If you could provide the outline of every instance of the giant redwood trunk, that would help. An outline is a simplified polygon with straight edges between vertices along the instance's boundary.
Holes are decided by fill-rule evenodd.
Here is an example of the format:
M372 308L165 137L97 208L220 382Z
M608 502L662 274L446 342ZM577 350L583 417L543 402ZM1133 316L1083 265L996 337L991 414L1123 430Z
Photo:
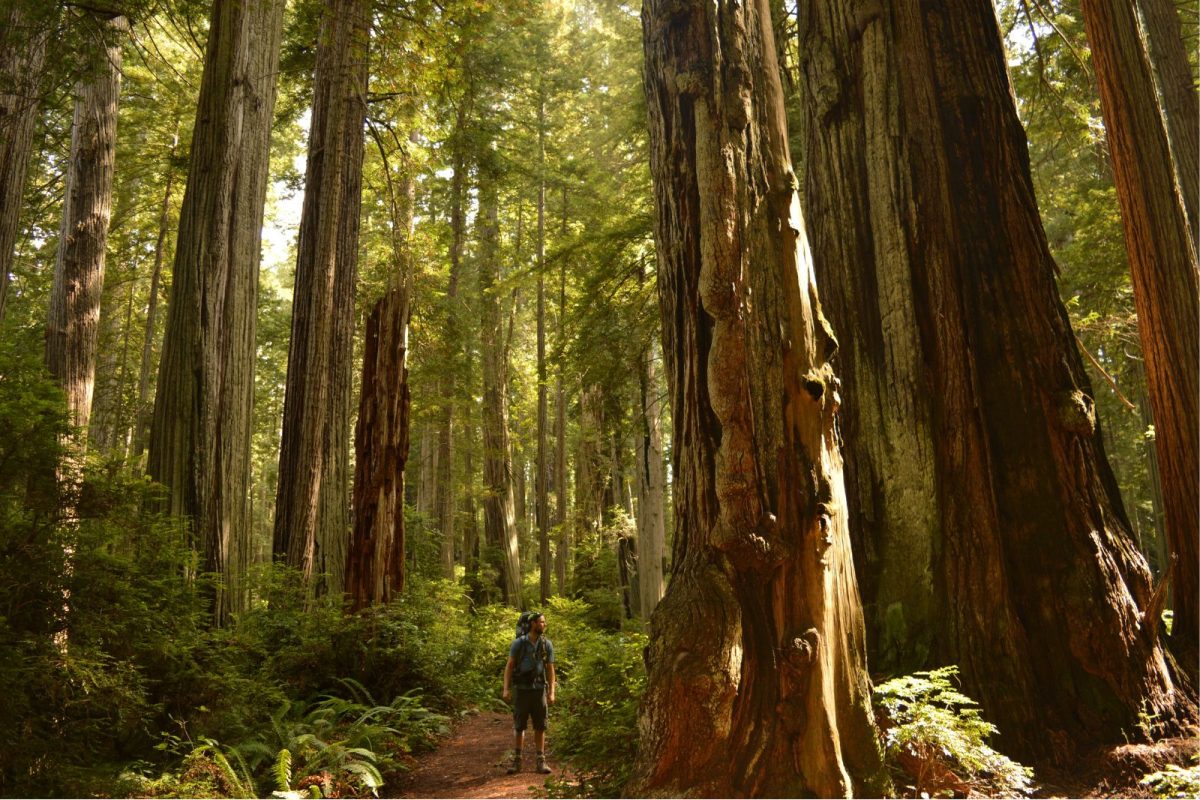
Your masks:
M191 519L193 538L202 553L202 568L225 578L213 610L218 621L245 600L240 582L250 556L248 502L258 274L277 69L282 32L283 0L217 0L213 7L179 228L149 444L148 473L167 488L166 511Z
M335 594L342 592L349 536L348 431L354 303L361 196L369 24L366 0L328 0L321 20L314 84L314 97L304 199L298 243L297 266L281 447L273 552L311 580L322 574L325 582L313 588Z
M1035 203L1024 136L1010 94L1000 33L991 0L891 0L862 15L833 0L819 0L804 23L802 88L806 134L806 196L814 253L832 321L842 340L850 521L863 542L869 595L881 652L894 657L891 667L926 661L959 664L967 692L981 701L987 718L998 725L1006 751L1023 757L1069 757L1076 742L1120 739L1144 709L1169 726L1182 709L1159 643L1146 565L1133 543L1097 425L1092 393L1055 285L1055 271Z
M168 488L166 505L170 513L191 518L194 538L202 552L202 567L225 578L213 609L217 619L240 607L244 598L239 582L249 559L247 502L255 346L255 319L262 222L269 163L270 136L284 4L278 0L257 0L251 3L217 2L213 9L178 237L150 439L148 472Z
M41 107L41 80L46 58L46 47L51 35L50 13L37 11L31 0L11 0L4 16L5 25L0 30L0 322L3 321L16 239L18 235L22 200L36 125Z
M502 327L501 297L498 291L499 271L498 190L495 173L481 166L480 185L480 234L479 285L481 304L483 403L482 408L484 508L484 533L486 541L497 557L501 596L506 604L521 607L521 573L514 503L508 412L507 353Z
M112 194L123 38L129 24L123 16L107 18L89 14L83 17L88 30L79 32L88 45L80 64L81 76L76 81L70 152L65 181L66 188L46 333L45 361L50 372L64 390L72 423L80 427L81 436L86 437L92 404L108 231L112 213Z
M849 796L879 770L871 713L861 610L850 551L836 427L839 386L828 361L837 347L821 314L793 177L767 0L670 2L647 0L642 13L652 172L655 186L664 348L673 413L674 553L670 586L652 618L648 684L639 719L642 746L632 791L671 796Z
M409 283L403 281L388 290L375 306L366 324L362 384L356 428L356 458L353 502L354 526L347 557L345 587L353 609L387 602L403 590L405 537L404 518L404 472L409 450L409 418L410 400L406 360L409 311Z
M1154 424L1156 452L1164 503L1166 537L1174 562L1170 570L1175 619L1172 637L1182 660L1195 675L1200 621L1200 382L1200 283L1195 242L1180 194L1148 61L1138 30L1132 0L1085 0L1081 4L1098 83L1128 253Z

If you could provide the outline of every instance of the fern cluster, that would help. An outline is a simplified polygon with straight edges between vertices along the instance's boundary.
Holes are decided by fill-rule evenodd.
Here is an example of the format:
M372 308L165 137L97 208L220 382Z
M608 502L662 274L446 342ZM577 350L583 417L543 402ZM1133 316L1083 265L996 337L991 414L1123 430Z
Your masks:
M954 682L959 672L954 665L934 670L918 672L890 680L876 687L874 699L884 744L885 760L896 783L912 796L963 796L970 794L1030 796L1034 790L1032 770L1006 757L986 743L997 731L996 727L982 718L975 701L958 691Z

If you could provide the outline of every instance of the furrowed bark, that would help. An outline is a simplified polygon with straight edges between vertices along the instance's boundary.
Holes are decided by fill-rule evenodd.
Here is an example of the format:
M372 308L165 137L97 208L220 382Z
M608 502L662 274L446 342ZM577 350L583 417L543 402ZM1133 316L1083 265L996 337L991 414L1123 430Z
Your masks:
M642 10L652 167L655 188L664 350L672 404L675 548L670 585L651 620L650 673L639 722L642 748L631 791L670 796L849 796L879 773L879 758L871 715L861 611L850 553L836 424L839 386L828 362L837 346L821 314L791 166L768 2L647 2Z
M1171 639L1182 664L1196 677L1200 623L1200 339L1200 283L1196 247L1179 190L1147 56L1140 37L1132 0L1084 0L1081 6L1096 73L1129 259L1155 433L1155 444L1164 504L1166 534L1170 551L1176 557L1171 568L1175 620Z
M388 290L375 306L367 322L361 395L356 430L356 459L354 489L354 529L347 558L345 584L353 610L390 601L404 589L404 471L409 449L409 419L410 399L406 361L409 312L408 283L404 281Z
M191 520L193 540L202 553L202 569L223 579L214 597L213 614L218 623L246 601L241 579L250 556L248 502L258 276L272 122L284 4L283 0L217 0L213 6L186 187L182 206L147 461L148 474L167 488L165 511Z
M844 343L852 525L866 543L863 573L880 575L869 586L878 650L894 669L956 662L968 694L980 700L1006 751L1022 758L1071 760L1077 743L1120 740L1145 707L1167 725L1187 715L1154 637L1157 621L1142 619L1149 597L1149 572L1129 533L1117 486L1105 458L1089 383L1054 280L1055 272L1035 203L1024 134L1013 105L997 18L990 0L888 0L865 14L822 0L805 17L803 87L808 169L806 190L814 253L834 324Z
M43 15L31 13L24 3L13 2L7 10L4 29L0 31L0 322L3 322L16 242L20 227L20 212L36 126L41 107L41 84L52 27Z
M370 22L366 0L328 0L321 22L314 85L314 96L304 206L301 220L275 519L274 553L310 581L320 574L326 577L314 590L339 594L343 589L349 533L348 425L355 294L367 86Z
M70 157L65 177L66 188L46 334L45 364L64 390L72 423L80 428L81 446L86 442L93 396L108 230L112 214L112 194L123 39L129 27L125 17L104 18L90 14L85 17L86 54L81 64L82 75L76 83Z

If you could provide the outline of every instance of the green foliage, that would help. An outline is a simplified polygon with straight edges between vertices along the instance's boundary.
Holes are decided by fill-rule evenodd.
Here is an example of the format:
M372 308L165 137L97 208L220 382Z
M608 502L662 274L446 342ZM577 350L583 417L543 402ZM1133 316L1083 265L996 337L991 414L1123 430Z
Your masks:
M1147 774L1138 783L1153 792L1155 797L1164 798L1191 798L1200 797L1200 753L1192 756L1193 765L1186 767L1175 764L1169 764L1162 770Z
M569 759L581 782L576 788L558 784L557 793L601 797L617 797L630 776L638 743L637 708L644 690L646 677L642 653L647 644L647 636L639 631L611 632L594 627L588 623L594 612L584 601L553 598L547 613L548 624L553 626L558 673L560 677L559 706L554 715L556 753Z
M890 680L874 688L874 700L883 740L886 763L897 785L905 787L906 796L950 796L956 792L968 791L987 795L1028 796L1033 792L1032 771L1000 754L987 744L987 739L997 732L996 727L982 718L974 701L956 690L954 683L958 671L955 665L934 670L918 672Z

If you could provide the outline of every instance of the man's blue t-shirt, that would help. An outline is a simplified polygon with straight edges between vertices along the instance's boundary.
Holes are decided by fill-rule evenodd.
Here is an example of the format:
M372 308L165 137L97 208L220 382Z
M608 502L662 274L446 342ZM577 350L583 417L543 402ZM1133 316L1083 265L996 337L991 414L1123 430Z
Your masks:
M529 640L527 636L521 636L514 640L511 646L509 656L514 660L514 685L518 688L543 689L546 685L544 664L554 664L554 651L552 643L546 636L540 636L536 643ZM522 674L533 675L531 679L524 680L518 679Z

